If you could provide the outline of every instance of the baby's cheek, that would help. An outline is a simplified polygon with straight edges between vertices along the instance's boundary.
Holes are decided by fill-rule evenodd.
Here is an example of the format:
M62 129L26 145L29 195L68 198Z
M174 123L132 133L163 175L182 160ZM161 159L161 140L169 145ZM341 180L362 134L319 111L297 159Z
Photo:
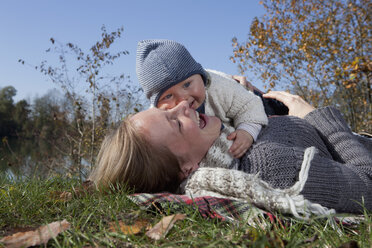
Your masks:
M158 104L157 107L158 109L167 110L172 109L172 106L168 104Z

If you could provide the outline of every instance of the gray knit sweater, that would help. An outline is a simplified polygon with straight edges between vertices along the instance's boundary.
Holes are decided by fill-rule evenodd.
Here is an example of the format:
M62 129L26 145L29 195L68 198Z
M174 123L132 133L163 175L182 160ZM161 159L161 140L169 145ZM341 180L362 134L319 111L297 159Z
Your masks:
M233 126L232 133L236 129L241 129L246 131L251 134L255 141L261 129L261 125L267 125L268 119L264 110L263 104L260 98L247 90L228 75L222 72L208 69L207 71L209 79L206 86L205 114L219 117L224 126ZM252 126L251 124L256 124L256 126Z
M315 153L311 159L304 186L301 189L300 196L312 203L318 203L324 207L334 209L338 212L356 213L362 210L360 203L364 197L364 205L368 210L372 210L372 151L365 148L370 146L361 145L351 131L338 110L330 107L313 110L304 119L288 116L270 118L268 126L263 128L257 140L249 150L238 163L230 157L230 165L228 157L224 156L224 161L219 164L216 160L216 155L214 151L223 152L224 147L229 147L229 145L222 145L224 140L223 135L217 140L208 153L206 158L201 162L200 167L210 167L199 169L189 177L186 186L186 191L191 194L197 192L218 192L223 195L238 198L246 198L247 192L253 189L246 181L252 179L251 175L256 175L273 188L282 189L288 189L299 181L299 173L304 163L304 152L311 147L315 147ZM212 175L224 175L217 177ZM250 196L254 197L254 192Z

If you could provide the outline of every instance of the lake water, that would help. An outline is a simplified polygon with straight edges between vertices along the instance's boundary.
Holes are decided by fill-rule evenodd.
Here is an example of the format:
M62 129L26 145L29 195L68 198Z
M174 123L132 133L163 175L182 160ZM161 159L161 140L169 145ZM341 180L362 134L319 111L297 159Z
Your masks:
M36 177L45 178L57 175L64 175L68 177L80 177L83 181L89 172L90 166L88 162L83 159L80 168L76 165L70 157L62 154L61 148L57 149L55 148L47 142L37 142L30 140L22 140L22 141L14 139L7 142L2 142L0 145L0 173L9 178L15 179L16 178L21 178Z

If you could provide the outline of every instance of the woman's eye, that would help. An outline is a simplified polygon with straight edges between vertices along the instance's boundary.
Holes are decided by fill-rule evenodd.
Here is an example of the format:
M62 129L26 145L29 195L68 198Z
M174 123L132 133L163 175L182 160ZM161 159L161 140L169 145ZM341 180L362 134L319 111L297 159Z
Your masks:
M183 86L184 88L188 88L189 87L191 83L189 82L185 83Z

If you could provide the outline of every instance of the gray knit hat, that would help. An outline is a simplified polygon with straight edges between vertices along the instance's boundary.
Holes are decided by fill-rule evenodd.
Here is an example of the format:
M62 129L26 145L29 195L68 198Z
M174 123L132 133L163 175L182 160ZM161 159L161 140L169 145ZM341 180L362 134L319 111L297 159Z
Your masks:
M150 101L152 106L156 106L160 96L168 89L195 74L201 74L205 85L207 81L207 74L200 64L196 62L184 46L174 41L168 40L143 40L138 43L136 59L136 71L138 79L147 97Z

